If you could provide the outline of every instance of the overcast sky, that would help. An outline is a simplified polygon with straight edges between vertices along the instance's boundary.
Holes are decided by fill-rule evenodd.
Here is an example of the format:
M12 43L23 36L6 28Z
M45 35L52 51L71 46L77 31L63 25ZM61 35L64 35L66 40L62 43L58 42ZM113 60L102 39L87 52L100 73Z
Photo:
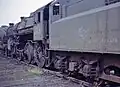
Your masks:
M53 0L0 0L0 26L3 25L8 25L9 21L10 22L16 23L20 21L20 17L23 16L29 16L30 13L36 10L46 4L50 2L51 1Z

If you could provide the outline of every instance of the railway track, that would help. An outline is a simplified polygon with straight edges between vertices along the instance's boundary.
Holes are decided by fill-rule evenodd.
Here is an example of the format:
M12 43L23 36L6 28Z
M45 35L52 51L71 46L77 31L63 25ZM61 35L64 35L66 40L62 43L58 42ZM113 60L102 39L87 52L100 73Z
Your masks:
M28 65L30 66L21 63L21 62L18 61L18 62L14 59L8 59L4 57L0 57L0 87L83 87L78 85L80 84L77 84L68 80L63 79L51 74L42 72L42 70L41 68L39 72L36 68L33 68L35 67ZM13 67L14 68L9 68L9 67Z
M70 81L78 84L83 87L120 87L120 84L118 84L111 80L110 82L110 79L112 78L107 78L107 79L103 77L98 78L101 80L99 83L93 82L94 83L90 83L84 80L76 78L77 77L70 76L55 70L45 69L47 68L42 68L42 71L45 73L48 73L56 76ZM40 68L37 66L32 64L28 64L22 61L20 62L23 64L25 64L31 67L33 67L41 70L41 68ZM103 86L102 84L101 86L101 82L104 82ZM18 62L20 61L16 59ZM106 75L105 76L106 78Z
M109 81L109 79L103 79L103 77L100 77L101 80L106 82L109 83L113 83L111 84L113 85L101 85L103 86L99 85L102 83L100 83L96 85L95 83L93 84L88 82L84 80L78 79L74 77L64 74L55 70L45 69L47 68L42 68L42 69L37 66L32 64L28 64L23 61L20 61L14 58L14 60L19 63L22 64L29 66L33 68L39 69L37 70L40 71L42 70L43 73L46 73L54 75L60 78L62 78L70 81L78 84L83 87L120 87L120 86L114 86L113 84L115 84L115 83ZM9 57L9 59L13 59L13 58ZM106 83L105 82L105 84L106 84Z
M42 69L35 65L31 64L28 64L22 61L20 61L14 58L16 62L20 62L18 63L23 64L31 67L34 68L38 69L38 72L40 70L41 71L42 70L42 72L54 75L60 78L62 78L70 81L78 84L83 87L93 87L93 85L92 84L82 80L72 77L57 71L44 68L42 68ZM14 59L10 57L9 57L9 59Z
M71 77L65 74L63 74L60 72L55 71L48 69L42 68L42 70L45 74L46 73L52 74L58 77L63 78L67 80L69 80L78 84L80 84L80 86L87 87L93 87L91 83L86 82L82 80ZM35 65L24 63L26 62L21 61L21 63L28 65L32 67L40 69L40 68Z

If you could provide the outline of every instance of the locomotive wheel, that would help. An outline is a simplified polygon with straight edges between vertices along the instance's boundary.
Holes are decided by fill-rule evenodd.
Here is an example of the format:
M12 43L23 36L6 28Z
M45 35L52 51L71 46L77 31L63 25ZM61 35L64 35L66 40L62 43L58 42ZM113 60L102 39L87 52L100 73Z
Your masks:
M27 42L24 48L24 62L29 63L27 64L31 63L31 62L33 58L33 47L31 43L29 42Z
M31 64L35 65L34 64L36 63L34 57L32 57Z
M45 59L46 58L42 57L38 59L37 63L38 67L43 68L45 64Z
M25 54L24 52L23 56L24 54L24 62L28 64L31 63L31 55Z
M20 51L19 51L16 56L16 58L20 61L21 61L23 57L23 53Z
M46 68L50 67L51 64L50 59L51 58L46 58L45 61L45 67L48 67Z
M45 58L41 50L37 55L36 59L35 57L36 64L37 62L38 67L43 68L45 65Z
M18 54L17 58L20 62L22 59L22 55L20 54L22 53Z

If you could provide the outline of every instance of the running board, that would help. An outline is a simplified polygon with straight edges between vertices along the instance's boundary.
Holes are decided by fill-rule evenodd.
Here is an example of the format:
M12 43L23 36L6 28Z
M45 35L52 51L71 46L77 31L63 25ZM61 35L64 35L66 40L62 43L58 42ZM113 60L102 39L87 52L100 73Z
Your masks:
M100 78L106 80L113 82L118 83L120 84L120 77L112 75L107 75L104 73L103 73Z

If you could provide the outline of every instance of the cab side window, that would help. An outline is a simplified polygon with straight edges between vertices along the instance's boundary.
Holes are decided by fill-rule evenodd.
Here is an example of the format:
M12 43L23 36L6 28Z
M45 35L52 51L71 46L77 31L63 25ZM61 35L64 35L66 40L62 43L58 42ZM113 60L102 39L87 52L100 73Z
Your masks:
M59 15L60 11L59 13L60 7L59 1L58 3L56 3L53 7L53 15Z
M38 12L38 24L40 22L41 18L41 14L42 13Z

